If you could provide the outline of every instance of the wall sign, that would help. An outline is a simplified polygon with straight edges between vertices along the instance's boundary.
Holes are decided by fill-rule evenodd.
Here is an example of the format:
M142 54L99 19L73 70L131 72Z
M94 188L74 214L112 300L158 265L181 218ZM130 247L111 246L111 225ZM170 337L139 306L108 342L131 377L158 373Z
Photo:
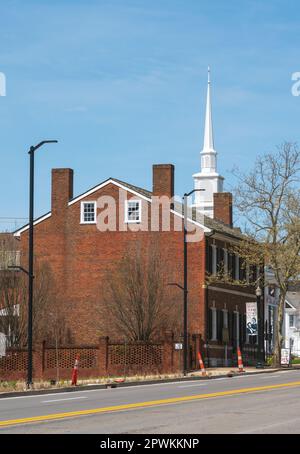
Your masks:
M250 302L246 303L246 324L247 334L250 336L255 336L258 334L257 317L257 303L255 302Z
M289 365L290 363L290 350L285 348L284 348L282 349L281 350L281 365Z

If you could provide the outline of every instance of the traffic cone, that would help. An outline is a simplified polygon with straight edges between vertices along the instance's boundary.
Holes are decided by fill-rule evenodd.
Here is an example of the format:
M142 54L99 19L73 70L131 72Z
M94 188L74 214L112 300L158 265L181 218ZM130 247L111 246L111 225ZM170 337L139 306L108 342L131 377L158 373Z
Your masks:
M237 348L238 360L238 369L239 373L245 372L243 365L241 352L240 347Z
M72 372L72 381L71 385L77 386L78 371L79 359L79 355L76 355L74 366Z
M207 376L204 364L202 358L200 351L198 353L198 358L201 371L201 375L203 376Z

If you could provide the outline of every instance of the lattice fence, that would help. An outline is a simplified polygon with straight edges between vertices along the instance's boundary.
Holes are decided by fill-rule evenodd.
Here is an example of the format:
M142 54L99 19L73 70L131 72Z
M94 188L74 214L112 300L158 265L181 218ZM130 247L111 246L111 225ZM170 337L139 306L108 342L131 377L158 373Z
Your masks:
M110 344L108 348L109 363L112 365L123 365L154 366L159 366L162 364L163 354L163 346L159 344Z
M5 357L0 357L0 370L4 372L21 372L26 371L27 367L27 351L7 351L7 353Z
M80 369L92 369L97 367L97 348L92 347L83 349L79 348L59 348L57 352L55 348L47 348L45 351L45 369L53 369L57 367L57 358L58 360L58 367L61 369L69 369L69 370L73 368L76 356L79 355L80 361Z

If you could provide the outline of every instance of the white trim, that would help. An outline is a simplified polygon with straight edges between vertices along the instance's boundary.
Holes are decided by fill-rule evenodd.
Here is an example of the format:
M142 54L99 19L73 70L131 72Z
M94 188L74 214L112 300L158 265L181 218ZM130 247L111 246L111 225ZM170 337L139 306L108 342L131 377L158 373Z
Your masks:
M212 286L208 286L209 291L210 290L217 291L224 293L227 293L241 296L250 297L254 299L256 299L256 296L253 294L240 292L240 291L225 289L217 287ZM253 302L255 302L254 300Z
M190 222L199 227L202 229L203 229L204 233L210 233L211 231L211 229L188 217L187 220L187 222ZM175 215L183 219L184 219L184 216L180 213L172 209L171 208L170 212ZM151 201L152 203L152 200Z
M34 221L34 225L36 225L48 218L51 217L51 212ZM18 237L22 233L28 229L29 229L29 224L18 230L14 233L14 236Z
M126 191L131 193L147 201L151 202L151 198L149 198L127 187L112 179L110 179L97 186L83 194L68 202L68 206L70 206L82 199L90 195L109 184L113 184L125 190Z
M291 307L286 308L288 307L284 308L288 310L293 310L297 311L296 310L295 306L286 299L285 300L285 305L287 304ZM275 306L277 305L275 304L274 304Z
M139 199L127 199L126 198L124 208L125 206L124 221L125 223L136 224L140 224L142 221L142 201ZM132 220L128 219L128 203L131 202L138 203L139 207L139 220Z
M98 223L97 222L97 202L92 200L85 200L87 201L82 201L80 207L80 224L89 225ZM87 204L93 204L94 206L94 211L95 217L94 221L85 221L84 218L84 205Z

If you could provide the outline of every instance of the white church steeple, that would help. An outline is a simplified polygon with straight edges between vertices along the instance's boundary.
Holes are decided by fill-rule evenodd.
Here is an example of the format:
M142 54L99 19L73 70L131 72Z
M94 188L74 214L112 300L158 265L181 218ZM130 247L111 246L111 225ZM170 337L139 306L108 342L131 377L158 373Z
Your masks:
M205 116L204 139L203 148L200 154L201 160L201 171L193 175L195 189L205 189L205 192L195 192L195 201L194 206L198 208L202 213L213 218L213 192L223 192L223 182L224 178L217 173L217 153L214 148L213 126L212 119L211 96L211 91L210 68L208 68L208 81L207 88L206 111Z

